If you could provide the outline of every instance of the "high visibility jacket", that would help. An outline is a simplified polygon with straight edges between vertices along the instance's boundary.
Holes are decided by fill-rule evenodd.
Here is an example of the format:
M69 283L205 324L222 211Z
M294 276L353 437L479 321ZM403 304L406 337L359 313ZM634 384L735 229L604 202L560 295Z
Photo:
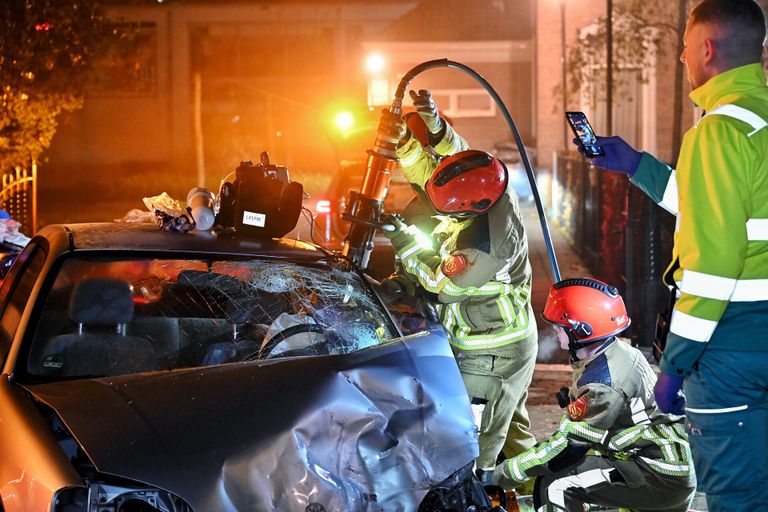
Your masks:
M690 93L691 99L707 113L700 121L684 135L676 171L644 152L632 181L658 203L677 216L672 262L665 275L666 284L676 284L680 293L673 312L667 344L660 367L664 373L686 375L707 347L741 351L768 351L768 88L761 64L750 64L721 73Z
M458 349L503 354L504 347L537 333L536 324L530 307L531 269L528 257L527 238L517 197L513 189L509 186L498 202L484 214L462 220L449 216L437 216L438 225L428 236L432 246L425 245L414 236L395 237L392 241L398 255L402 269L415 279L424 290L432 295L440 320L449 336L450 343ZM402 171L410 182L422 189L438 163L437 156L412 140L397 151ZM433 145L436 154L450 154L467 148L466 143L448 124L444 135Z
M468 143L454 130L450 124L445 123L445 130L436 136L429 133L430 147L424 147L415 136L411 136L409 140L396 151L401 170L410 183L424 191L424 186L439 162L439 158L469 149Z
M634 461L650 470L665 475L694 477L690 461L690 450L681 417L665 414L656 405L653 392L656 376L641 352L622 341L617 340L609 343L589 358L571 363L574 370L569 391L570 404L555 433L532 448L504 462L495 469L493 482L512 487L531 478L545 474L556 464L558 456L574 464L573 456L601 456Z

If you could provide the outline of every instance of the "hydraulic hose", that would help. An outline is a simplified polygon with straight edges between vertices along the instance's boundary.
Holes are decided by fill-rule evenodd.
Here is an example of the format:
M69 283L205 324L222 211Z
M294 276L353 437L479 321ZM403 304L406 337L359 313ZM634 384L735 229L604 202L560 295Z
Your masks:
M484 77L469 67L460 63L446 59L437 59L422 63L414 67L403 76L396 90L395 97L390 110L401 109L406 90L409 84L415 76L429 69L441 67L447 67L457 69L465 72L474 78L483 86L493 99L502 113L515 139L531 188L536 206L545 243L551 266L554 282L559 282L561 278L546 218L533 171L520 134L506 106L497 93Z

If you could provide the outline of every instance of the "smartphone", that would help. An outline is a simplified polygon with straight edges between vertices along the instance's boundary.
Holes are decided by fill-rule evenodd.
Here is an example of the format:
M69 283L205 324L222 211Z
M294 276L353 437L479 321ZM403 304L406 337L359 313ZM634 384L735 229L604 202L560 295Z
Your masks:
M597 141L595 133L586 116L583 112L566 112L565 114L567 121L577 138L587 157L592 158L598 156L602 156L605 154L603 149L597 145Z

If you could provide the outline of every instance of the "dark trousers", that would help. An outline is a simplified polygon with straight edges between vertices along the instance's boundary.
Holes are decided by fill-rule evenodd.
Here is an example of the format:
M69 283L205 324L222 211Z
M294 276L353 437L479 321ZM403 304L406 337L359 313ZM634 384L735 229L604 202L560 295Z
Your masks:
M741 352L707 349L697 363L697 367L687 378L684 384L686 399L686 427L700 490L706 493L709 512L768 512L768 413L768 352Z
M583 512L585 503L616 508L628 508L639 512L646 511L686 512L695 492L694 478L661 475L639 462L610 459L598 456L587 456L579 462L563 469L537 478L534 493L534 503L536 510L579 512Z

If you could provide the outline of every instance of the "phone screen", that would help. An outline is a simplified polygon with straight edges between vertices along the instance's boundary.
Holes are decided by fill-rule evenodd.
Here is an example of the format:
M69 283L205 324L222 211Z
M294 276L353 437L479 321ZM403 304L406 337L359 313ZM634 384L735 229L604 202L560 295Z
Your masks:
M591 158L597 156L603 156L604 152L602 148L598 146L594 131L583 112L565 112L566 118L574 133L578 139L587 156Z

